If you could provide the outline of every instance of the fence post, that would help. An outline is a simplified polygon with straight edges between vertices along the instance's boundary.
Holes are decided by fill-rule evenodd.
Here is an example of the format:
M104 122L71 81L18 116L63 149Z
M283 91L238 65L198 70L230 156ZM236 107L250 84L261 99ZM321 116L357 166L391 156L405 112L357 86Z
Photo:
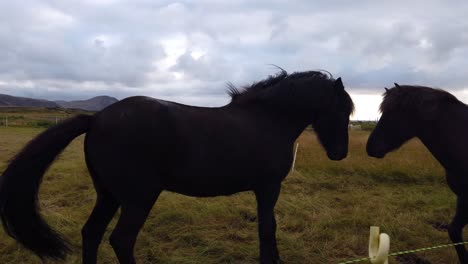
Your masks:
M370 227L369 244L369 255L371 263L376 264L388 264L388 259L390 244L390 237L384 233L380 233L379 227L373 226Z
M291 169L291 172L293 172L295 168L295 163L298 149L299 145L297 142L294 154L293 161Z

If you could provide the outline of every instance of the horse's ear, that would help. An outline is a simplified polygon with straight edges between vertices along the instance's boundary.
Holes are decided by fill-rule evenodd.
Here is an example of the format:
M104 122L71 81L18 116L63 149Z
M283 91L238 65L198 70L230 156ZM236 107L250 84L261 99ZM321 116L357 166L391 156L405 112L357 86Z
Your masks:
M395 87L400 88L400 85L396 83L394 83Z
M344 85L343 85L341 77L340 77L334 81L334 87L338 89L344 90Z
M384 87L385 91L388 92L389 92L389 89L386 87Z

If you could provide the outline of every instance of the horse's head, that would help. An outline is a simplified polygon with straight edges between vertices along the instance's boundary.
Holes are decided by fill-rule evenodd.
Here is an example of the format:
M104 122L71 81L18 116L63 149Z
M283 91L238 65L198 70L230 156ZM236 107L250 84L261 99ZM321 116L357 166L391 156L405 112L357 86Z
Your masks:
M329 158L333 160L341 160L347 156L348 146L348 130L349 116L354 108L353 103L348 93L345 91L341 78L335 79L321 71L315 71L297 72L289 75L283 69L280 74L268 78L262 81L255 83L249 87L245 88L241 91L231 84L229 86L229 93L232 98L231 105L238 105L247 104L251 102L259 103L263 107L267 106L270 110L267 112L281 115L283 117L287 116L286 120L291 124L293 119L297 120L298 128L293 131L298 132L299 127L301 133L305 125L310 124L315 130L322 145L325 149Z
M380 110L382 114L380 119L369 137L366 148L368 155L372 157L382 158L388 153L398 148L410 139L416 136L416 129L417 123L421 121L416 115L417 113L414 109L418 102L409 100L411 98L405 95L402 87L395 83L395 88L389 89L385 88L384 99L380 107Z
M328 91L331 91L331 100L322 105L322 107L315 112L312 121L312 126L316 132L319 140L326 151L330 160L342 160L347 156L348 148L348 131L349 117L354 108L353 103L348 93L345 90L340 77L336 80L329 83L330 87L326 87Z

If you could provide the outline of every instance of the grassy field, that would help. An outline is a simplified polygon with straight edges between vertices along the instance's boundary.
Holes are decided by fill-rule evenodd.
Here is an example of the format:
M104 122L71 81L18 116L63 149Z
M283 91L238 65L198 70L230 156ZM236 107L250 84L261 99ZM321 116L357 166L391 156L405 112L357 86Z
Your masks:
M369 158L364 151L369 132L363 131L351 131L349 157L343 161L335 162L328 160L312 132L306 131L298 141L300 145L298 153L296 171L290 174L283 184L282 192L276 208L278 228L278 243L281 256L286 263L337 263L367 255L369 225L376 225L391 236L391 252L441 244L450 243L447 233L434 227L449 222L454 211L455 197L446 185L443 170L418 140L413 140L396 152L390 154L383 160ZM136 247L137 263L258 263L258 248L255 200L252 193L243 193L228 197L210 198L192 198L166 192L160 197L140 234ZM74 252L65 263L80 263L80 231L94 205L95 195L83 158L83 137L78 137L63 153L48 172L41 187L40 200L43 213L50 224L64 234L74 244ZM0 173L5 168L7 161L26 143L43 128L12 127L0 127ZM0 263L41 263L39 259L20 247L0 230ZM457 263L454 248L426 252L404 258L391 258L390 263ZM108 241L108 237L115 223L115 218L109 227L99 253L99 263L118 263ZM428 262L414 262L418 258Z
M5 126L14 127L49 127L55 124L60 121L75 115L85 113L90 114L91 112L75 109L66 109L44 108L32 108L4 107L0 107L0 126L7 127Z

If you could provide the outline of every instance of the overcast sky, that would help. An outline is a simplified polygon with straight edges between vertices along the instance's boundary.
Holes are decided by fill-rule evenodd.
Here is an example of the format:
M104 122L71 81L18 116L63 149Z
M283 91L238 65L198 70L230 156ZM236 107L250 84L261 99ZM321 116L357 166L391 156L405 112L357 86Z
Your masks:
M46 99L83 99L98 95L110 95L120 99L134 95L145 95L183 103L207 106L219 106L229 102L225 83L229 81L240 86L262 79L277 71L271 64L277 64L289 72L320 69L326 69L336 77L341 76L358 109L356 119L374 119L378 116L377 109L384 86L391 87L394 83L423 85L444 88L468 103L468 0L420 1L331 0L325 1L291 0L229 1L201 0L194 1L114 0L97 0L75 1L53 0L45 1L21 0L16 1L0 1L0 93Z

